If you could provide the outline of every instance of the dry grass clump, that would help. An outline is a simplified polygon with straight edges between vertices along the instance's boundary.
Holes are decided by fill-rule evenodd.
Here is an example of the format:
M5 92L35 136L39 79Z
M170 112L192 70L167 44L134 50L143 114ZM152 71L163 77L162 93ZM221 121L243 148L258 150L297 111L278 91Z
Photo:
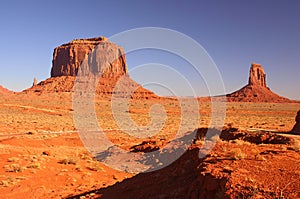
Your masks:
M79 156L80 159L85 160L92 160L92 158L91 154L87 152L84 152L76 156Z
M298 140L293 140L293 141L289 147L289 149L293 150L297 152L300 152L300 141Z
M27 166L27 168L38 169L41 167L40 163L37 162L37 163L32 164Z
M86 167L88 169L92 171L96 171L96 172L100 171L104 171L103 168L102 168L96 163L92 164L91 164Z
M251 153L254 157L255 160L260 161L264 161L267 159L265 157L260 154L259 150L258 150L256 145L254 145L254 147L251 151Z
M11 157L10 159L9 157L7 161L10 162L18 162L19 160L19 158L15 157Z
M4 187L7 187L13 185L17 183L17 180L11 177L9 177L5 179L0 181L0 185Z
M10 165L5 165L4 168L6 172L21 172L25 170L27 168L22 167L18 164L12 164Z
M244 159L246 156L246 154L242 152L240 148L234 148L230 150L226 153L226 157L230 158L228 159L239 160Z
M68 157L69 158L65 158L59 161L58 163L63 164L67 164L65 165L69 164L76 165L77 163L77 159Z
M251 143L240 139L234 139L236 140L232 140L229 142L239 145L251 145Z
M204 141L205 140L195 140L194 143L196 145L203 145Z
M213 142L218 142L220 139L219 135L215 135L213 136L209 139Z

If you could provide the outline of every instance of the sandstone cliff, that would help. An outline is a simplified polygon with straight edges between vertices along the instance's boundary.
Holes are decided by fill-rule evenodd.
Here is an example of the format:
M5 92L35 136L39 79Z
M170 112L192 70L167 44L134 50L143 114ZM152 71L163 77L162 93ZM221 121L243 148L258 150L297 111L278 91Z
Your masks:
M96 88L96 94L107 98L113 94L126 97L130 94L132 98L156 98L157 96L152 92L144 88L129 77L127 64L126 63L126 59L123 48L122 48L111 42L106 37L97 37L99 38L83 39L77 39L57 47L54 49L51 73L51 78L41 82L24 91L25 92L37 92L41 93L64 92L73 92L75 80L77 76L88 76L87 80L97 77L99 81ZM120 85L118 89L115 89L116 84ZM134 90L135 91L131 94L127 92Z
M250 70L249 76L249 80L248 85L258 85L262 87L267 88L266 83L266 75L263 68L260 64L252 63Z
M92 72L93 73L103 73L103 77L116 77L128 74L125 55L124 50L120 47L109 41L104 37L97 37L99 38L83 39L77 39L70 42L62 45L54 49L52 65L51 73L51 77L64 76L76 76L81 65L84 60L88 58L88 54L92 58L96 58L96 60L89 60L89 62L93 62L95 63L86 64L84 69L86 73ZM94 55L90 55L92 53L98 53ZM93 68L89 68L89 66L93 66Z

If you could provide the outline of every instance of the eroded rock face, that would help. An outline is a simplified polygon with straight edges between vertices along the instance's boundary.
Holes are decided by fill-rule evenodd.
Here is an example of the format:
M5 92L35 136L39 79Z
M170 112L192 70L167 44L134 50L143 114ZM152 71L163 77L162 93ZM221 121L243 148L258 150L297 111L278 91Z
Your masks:
M249 79L248 85L258 85L266 88L267 87L266 82L266 75L263 68L260 64L252 63L250 70Z
M80 70L85 74L95 74L99 75L101 73L103 77L118 77L128 73L124 51L122 48L111 42L107 38L103 37L97 37L99 38L83 39L77 39L70 42L62 45L54 49L52 65L51 73L51 77L66 76L76 76L84 59L86 63Z
M252 63L250 70L248 84L242 88L230 94L226 94L227 100L227 101L232 102L256 102L277 103L288 103L293 102L293 101L284 97L280 96L273 92L267 87L266 80L266 74L263 68L260 64Z
M25 92L50 93L57 92L74 92L74 88L81 91L95 92L96 94L105 98L110 97L113 95L117 97L145 99L157 98L157 96L152 92L144 88L129 77L128 72L128 68L126 63L126 59L123 48L122 48L111 42L106 37L97 37L99 38L83 39L77 39L62 45L54 49L51 73L51 78L41 82L24 91ZM92 86L93 82L97 82L97 85Z
M296 123L293 128L291 132L294 134L299 135L300 135L300 109L297 113L297 115L295 119Z
M13 93L13 92L5 88L0 85L0 94L6 94Z
M37 80L34 76L33 85L34 86L38 85L37 84Z

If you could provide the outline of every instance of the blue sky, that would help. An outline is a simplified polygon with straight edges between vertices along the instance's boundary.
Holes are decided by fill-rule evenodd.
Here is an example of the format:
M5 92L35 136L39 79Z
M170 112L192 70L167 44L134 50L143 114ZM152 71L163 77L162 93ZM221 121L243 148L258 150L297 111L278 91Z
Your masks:
M1 1L0 10L0 22L1 26L0 37L1 46L0 51L1 64L0 85L15 91L19 91L30 87L35 77L40 81L50 77L52 54L54 48L73 39L94 37L102 35L108 37L129 29L150 26L168 28L184 33L195 40L204 47L217 65L223 78L225 87L227 93L237 90L247 83L249 67L252 62L262 63L267 73L267 84L274 92L292 99L300 99L299 87L300 83L300 1L294 0L285 1L271 0L256 0L242 1L236 0L224 1L220 0L194 1L179 1L173 0L160 1L156 0L152 1L99 1L93 0L83 1L60 1L56 0L42 1L34 0L18 1ZM185 70L184 61L180 61L168 55L150 51L148 55L144 53L128 54L127 59L129 70L138 65L154 62L160 62L166 64L187 75L189 72ZM193 78L189 80L195 86L203 84L201 80Z

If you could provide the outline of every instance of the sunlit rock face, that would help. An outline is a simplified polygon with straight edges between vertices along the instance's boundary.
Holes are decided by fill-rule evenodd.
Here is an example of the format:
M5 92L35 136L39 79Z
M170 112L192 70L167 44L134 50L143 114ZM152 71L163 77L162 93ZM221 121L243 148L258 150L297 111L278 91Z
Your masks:
M251 85L256 85L261 86L266 88L267 87L266 82L266 73L265 73L263 68L260 64L252 63L250 70L249 76L249 80L248 84Z
M104 77L109 77L113 78L128 74L128 70L125 56L123 48L111 42L105 37L97 37L99 38L83 39L77 39L70 42L57 47L54 49L52 65L51 73L51 77L66 76L77 76L79 69L82 74L100 74ZM81 64L83 64L81 68Z
M293 101L278 95L270 90L267 85L266 80L266 74L262 66L262 65L256 63L252 63L250 68L248 84L242 88L230 94L226 94L227 100L227 101L232 102L257 102L278 103L288 103Z
M108 97L109 98L113 96L127 98L137 98L146 99L157 98L159 97L152 92L144 88L129 77L125 54L123 48L113 43L104 37L96 37L98 38L82 39L76 39L68 43L59 46L54 49L53 56L51 73L51 77L25 90L24 92L32 92L47 93L74 92L75 87L81 91L86 91L95 93L99 96Z

